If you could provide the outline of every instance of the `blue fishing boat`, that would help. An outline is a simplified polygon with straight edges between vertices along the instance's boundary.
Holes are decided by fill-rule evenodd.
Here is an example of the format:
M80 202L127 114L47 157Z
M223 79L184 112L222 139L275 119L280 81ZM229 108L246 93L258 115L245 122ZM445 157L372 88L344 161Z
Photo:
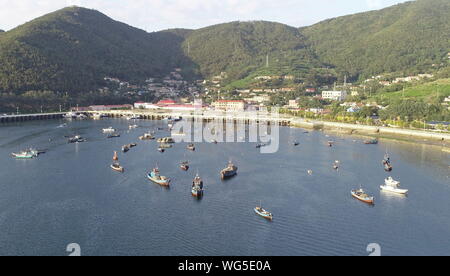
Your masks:
M261 203L260 206L259 206L254 209L255 213L264 218L269 220L273 220L273 214L267 211L261 207Z
M167 187L170 186L170 179L164 176L161 176L158 168L154 168L148 175L148 179L156 184Z

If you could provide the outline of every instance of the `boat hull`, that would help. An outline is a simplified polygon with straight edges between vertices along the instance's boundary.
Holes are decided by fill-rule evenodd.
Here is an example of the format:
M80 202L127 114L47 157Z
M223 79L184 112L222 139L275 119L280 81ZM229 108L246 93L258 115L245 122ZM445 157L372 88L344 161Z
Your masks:
M356 199L364 203L372 205L374 204L374 198L367 198L358 196L355 192L352 191L352 196Z
M271 215L267 215L263 213L261 213L256 207L254 210L256 214L260 216L261 217L266 218L264 219L272 221L273 220L273 216Z
M147 176L150 181L161 186L165 187L169 187L170 185L170 180L160 180L155 178L151 175L150 174Z
M402 189L395 188L388 186L380 186L380 189L383 191L391 193L403 195L407 195L409 191L410 190Z
M123 173L124 172L124 168L122 167L115 167L112 165L111 164L111 169L114 171Z

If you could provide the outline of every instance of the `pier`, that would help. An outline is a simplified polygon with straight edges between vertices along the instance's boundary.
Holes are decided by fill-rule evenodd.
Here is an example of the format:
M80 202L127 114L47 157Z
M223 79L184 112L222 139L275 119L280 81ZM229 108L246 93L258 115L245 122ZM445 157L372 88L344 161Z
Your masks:
M0 115L0 123L7 123L20 122L36 120L41 120L58 119L63 118L63 117L65 113L39 113L37 114L27 114L7 115Z

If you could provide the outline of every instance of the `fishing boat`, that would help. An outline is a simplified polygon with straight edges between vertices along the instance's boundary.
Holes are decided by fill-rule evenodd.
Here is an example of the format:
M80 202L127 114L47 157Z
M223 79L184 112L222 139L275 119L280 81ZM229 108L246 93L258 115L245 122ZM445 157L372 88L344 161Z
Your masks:
M114 152L113 161L118 161L119 159L118 154L116 151Z
M328 145L329 147L333 147L334 143L334 141L328 141Z
M200 177L198 173L197 174L193 181L192 188L191 192L192 196L197 197L199 198L203 196L203 191L204 193L203 186L204 188L203 181Z
M165 151L165 149L160 147L159 146L158 150L160 153L164 153Z
M167 187L170 186L170 179L166 178L168 177L162 176L161 177L160 172L158 168L154 168L148 175L148 179L156 184Z
M353 197L365 203L370 204L374 204L374 197L369 196L361 187L360 189L356 190L352 190L351 193Z
M32 159L36 157L38 157L38 153L32 151L26 150L27 151L22 151L18 153L14 153L10 154L15 158L20 159Z
M296 141L292 144L296 147L300 145L301 144L297 141Z
M131 149L130 148L128 145L124 145L122 148L122 152L126 153L127 152Z
M230 161L228 164L227 168L223 169L220 174L222 179L224 180L225 179L233 177L237 175L238 168Z
M138 138L141 140L153 140L156 138L150 133L146 133Z
M129 128L130 130L138 128L139 126L135 124L136 125L130 125Z
M166 138L161 138L157 140L158 143L167 144L174 144L175 142L175 140L171 137L164 137Z
M77 136L79 135L72 137L69 138L68 143L79 143L86 142L86 139L81 137L82 136Z
M308 175L312 176L313 175L313 171L311 170L309 170L307 171Z
M108 139L117 138L121 137L121 135L119 134L111 134L107 136Z
M379 143L378 139L371 139L373 140L368 140L364 141L364 144L369 145L375 145Z
M187 147L187 149L191 151L195 151L196 149L195 145L193 144L189 144Z
M183 161L182 163L181 161L180 168L184 171L188 171L190 167L189 164L189 162L187 161Z
M102 130L104 134L105 133L113 133L117 131L113 128L111 127L107 128L106 128Z
M171 144L161 143L159 147L165 149L169 149L173 147Z
M117 162L113 163L111 166L112 170L123 173L124 172L124 168Z
M393 170L393 166L392 168L390 157L389 154L386 153L382 162L384 166L385 171L387 172L391 172Z
M406 195L409 191L410 190L404 189L400 189L400 183L399 181L395 181L392 177L387 177L389 178L385 179L385 185L380 186L381 190L388 192L404 195Z
M339 161L335 161L333 165L333 169L336 170L340 169L339 168L340 161L339 163Z
M273 219L273 214L267 211L261 207L261 203L260 206L255 207L254 211L255 211L256 214L264 218L272 221Z
M258 149L262 148L266 146L266 144L257 144L256 147Z

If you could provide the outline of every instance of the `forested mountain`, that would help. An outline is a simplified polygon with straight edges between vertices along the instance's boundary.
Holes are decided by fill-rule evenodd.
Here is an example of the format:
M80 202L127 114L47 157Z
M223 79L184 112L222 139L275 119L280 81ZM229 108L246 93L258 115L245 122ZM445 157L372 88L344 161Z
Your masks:
M184 38L172 32L148 33L113 20L96 11L75 7L70 7L41 17L1 35L0 44L0 90L7 91L47 90L77 92L89 91L102 84L103 77L112 76L130 80L143 80L149 76L165 74L179 62L184 60L179 46Z
M217 25L194 31L188 35L183 45L184 51L199 68L199 73L204 76L211 76L226 72L230 79L240 79L255 71L262 70L270 74L300 74L305 73L312 68L322 66L313 52L305 43L305 39L298 29L277 23L258 21L253 22L235 22Z
M308 43L320 58L324 62L332 64L344 72L354 76L367 77L386 72L406 71L407 73L425 71L435 65L448 62L447 54L450 50L450 0L418 0L398 5L381 10L352 15L328 20L299 30L308 38Z
M316 75L330 74L342 78L345 74L356 79L378 74L394 72L415 72L426 71L439 65L447 66L450 49L450 0L417 0L381 10L331 19L308 27L296 28L277 23L260 21L226 23L197 30L175 29L152 33L148 33L111 19L97 11L76 7L66 8L36 19L5 33L0 33L0 92L23 92L31 90L45 90L75 93L92 91L103 85L103 76L111 76L126 80L139 82L150 76L163 76L175 67L182 67L185 74L191 77L208 78L227 72L229 82L260 75L293 75L302 79L317 80Z

